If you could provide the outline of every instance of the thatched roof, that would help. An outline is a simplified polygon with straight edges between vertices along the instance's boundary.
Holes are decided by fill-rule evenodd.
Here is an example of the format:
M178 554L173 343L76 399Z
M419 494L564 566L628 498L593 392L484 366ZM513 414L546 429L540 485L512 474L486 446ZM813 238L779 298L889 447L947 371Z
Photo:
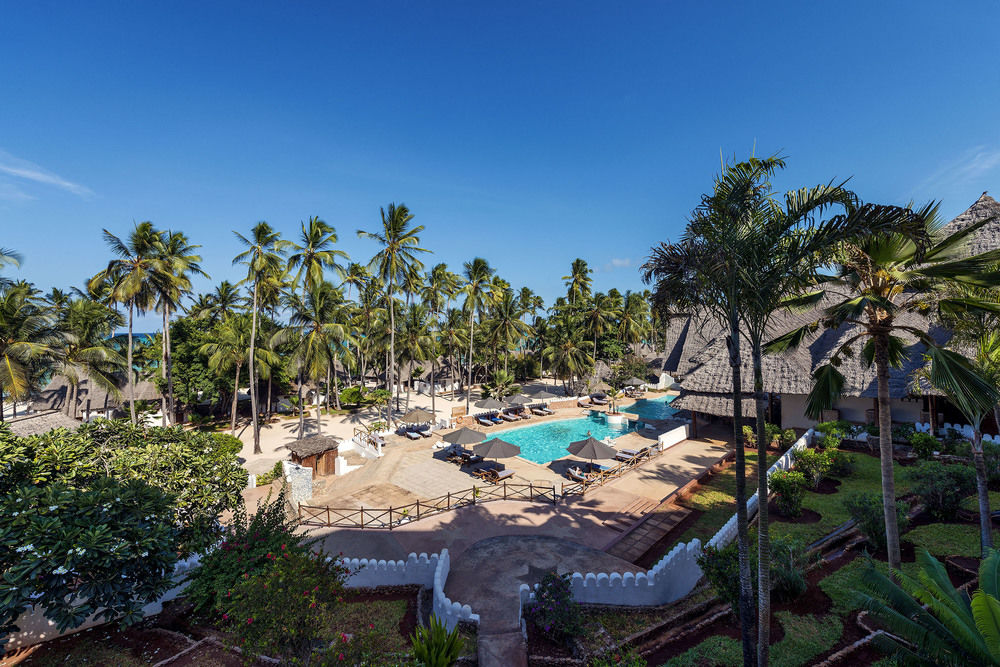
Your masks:
M79 427L81 423L57 410L50 410L11 418L6 421L14 434L23 437L43 434L57 428L65 428L73 430Z
M1000 204L985 192L980 197L971 207L947 224L942 231L949 234L959 231L985 218L993 217L994 220L986 224L975 233L969 241L966 250L969 256L995 249L1000 248Z
M293 454L300 459L306 457L319 454L337 448L341 440L332 436L316 435L294 441L284 446Z
M686 392L671 402L671 408L719 416L733 416L733 403L731 395L702 392ZM756 415L755 402L752 397L744 395L742 402L743 417L753 419Z
M79 413L86 410L87 401L90 400L92 410L100 410L106 405L110 407L119 407L128 403L128 386L124 382L119 389L121 395L116 397L113 393L109 394L105 389L85 378L80 380L77 389L77 408ZM69 381L64 375L56 375L31 403L34 410L63 410L69 394ZM150 380L141 380L135 384L135 400L140 401L160 400L162 394Z

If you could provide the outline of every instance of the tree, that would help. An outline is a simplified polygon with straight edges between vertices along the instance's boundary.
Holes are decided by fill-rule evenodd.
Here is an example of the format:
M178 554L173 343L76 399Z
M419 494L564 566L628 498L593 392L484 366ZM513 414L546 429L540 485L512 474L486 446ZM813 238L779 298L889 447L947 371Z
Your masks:
M493 375L490 381L483 383L482 392L484 397L491 397L500 400L520 393L522 387L515 382L514 376L506 371L496 371Z
M586 332L593 338L593 359L597 360L597 342L599 337L605 334L619 317L620 313L613 298L603 293L598 292L582 308L583 322Z
M11 396L15 402L27 396L31 386L32 371L35 364L44 359L53 356L63 341L49 317L28 287L14 284L0 287L0 421L4 420L4 395Z
M0 247L0 269L7 265L12 266L19 267L22 260L21 255L13 249ZM10 285L10 280L0 276L0 287L4 287Z
M469 343L468 331L465 326L465 317L461 310L454 308L449 308L445 313L438 332L439 339L444 351L449 355L449 365L451 374L450 381L454 388L456 381L456 365L455 360L456 352L460 353Z
M251 329L249 349L256 350L259 296L260 284L265 276L282 274L282 257L286 243L280 239L280 235L267 222L261 221L252 228L250 239L234 231L235 236L248 249L234 257L233 264L247 265L247 276L243 281L252 284ZM255 455L262 453L260 445L260 427L258 419L257 398L257 377L255 365L255 354L250 354L249 363L252 429Z
M504 373L508 368L509 355L511 348L526 337L532 334L532 328L521 319L523 313L512 290L505 290L496 298L490 323L490 336L497 345L496 350L503 349L504 353Z
M447 265L442 262L433 267L426 277L425 286L422 295L424 301L430 309L433 322L433 328L436 332L440 326L440 316L457 292L459 283L459 277L447 269ZM438 356L437 346L438 342L433 332L432 335L431 372L431 412L436 414L436 406L435 402L436 386L435 368Z
M965 591L956 590L942 564L921 547L916 556L919 570L915 578L898 571L892 572L899 584L870 566L862 575L867 590L857 592L857 598L863 608L889 631L876 636L875 643L891 656L904 664L925 665L1000 665L1000 588L997 574L1000 569L1000 554L993 551L979 564L979 588L971 596Z
M239 288L228 281L222 281L215 289L212 294L203 296L195 306L190 309L193 316L207 319L213 325L222 321L226 316L245 305L245 299L241 294Z
M405 310L403 320L400 329L400 341L399 355L400 361L412 362L421 361L431 358L434 352L433 340L430 333L429 322L429 311L424 304L413 303ZM407 408L409 405L410 391L412 387L413 380L412 371L407 386Z
M288 258L289 270L299 269L292 283L304 285L305 289L309 290L324 281L324 269L332 269L338 272L343 271L337 262L337 258L348 259L347 253L332 247L338 240L335 229L316 216L312 216L307 223L301 223L300 242L288 244L291 252Z
M251 349L248 333L249 318L247 314L232 315L218 325L212 337L213 342L203 344L200 349L201 354L208 357L208 367L220 376L234 371L235 375L233 387L231 415L231 434L236 435L236 420L241 369L248 361Z
M623 342L633 345L634 354L639 354L638 346L650 329L649 318L649 304L642 294L633 292L626 292L623 306L620 312L620 317L618 325L618 335Z
M396 377L395 370L395 288L406 282L413 272L422 270L423 265L417 258L417 253L430 252L419 246L419 235L425 228L421 225L410 227L414 217L405 205L391 203L385 208L380 210L382 229L377 232L368 232L358 229L357 236L375 241L383 248L373 256L369 263L368 268L385 282L388 303L390 331L389 344L389 362L386 370L387 388L391 390ZM392 413L390 409L389 414L391 424Z
M77 392L80 381L85 378L114 396L121 395L115 380L115 373L125 370L125 360L111 347L109 337L122 318L105 306L86 298L75 298L68 303L61 315L57 325L64 338L54 365L59 374L66 378L68 387L65 409L65 413L74 419L77 415Z
M589 268L585 260L578 258L572 262L570 275L564 276L561 279L568 281L566 285L568 289L567 296L571 305L576 305L578 301L590 297L592 280L590 276L593 270Z
M88 288L92 290L100 289L103 284L110 288L109 299L114 302L125 304L128 309L127 360L126 365L128 385L130 420L136 423L135 400L135 374L133 366L133 318L136 313L141 314L153 306L157 292L171 289L172 278L159 255L162 234L154 228L151 222L147 221L135 225L126 242L105 229L103 231L105 241L116 258L111 260L105 270L94 276L88 283Z
M927 331L911 324L907 316L921 316L936 308L939 318L950 312L993 309L988 303L959 296L940 297L945 288L963 285L993 287L1000 278L994 267L1000 260L1000 250L964 258L964 241L990 219L985 219L949 236L942 233L937 218L938 205L933 203L917 209L867 204L850 206L844 215L869 229L887 230L839 244L833 256L833 275L824 276L815 291L806 293L791 303L798 306L818 303L827 296L834 302L821 308L819 318L772 341L767 347L774 352L795 347L819 330L853 327L845 342L813 374L814 384L807 401L807 414L815 419L841 395L845 379L839 368L844 357L854 356L854 347L862 343L860 359L868 368L874 363L878 389L878 412L884 518L890 568L897 570L900 564L899 530L896 519L889 379L890 367L899 367L907 356L905 336L924 344L933 355L940 347Z
M469 412L471 405L472 377L475 325L475 316L482 311L490 297L490 280L494 272L485 259L477 257L470 262L464 262L464 274L466 281L462 289L465 299L463 307L469 319L469 352L467 361L468 367L468 385L466 389L466 396L467 400L466 411Z
M543 355L555 377L564 379L564 388L566 377L574 384L576 377L581 377L592 368L594 361L589 355L584 347L581 329L575 319L568 312L550 317L546 340L547 344L543 351Z

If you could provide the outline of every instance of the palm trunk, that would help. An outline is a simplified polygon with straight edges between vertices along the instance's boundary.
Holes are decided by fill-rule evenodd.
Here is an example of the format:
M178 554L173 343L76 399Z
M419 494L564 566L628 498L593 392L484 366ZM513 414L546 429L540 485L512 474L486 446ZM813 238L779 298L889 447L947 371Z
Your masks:
M129 306L127 345L127 366L129 397L130 420L133 425L137 422L136 418L135 403L135 388L133 366L133 321L134 303L130 300Z
M981 428L978 424L974 431L973 448L973 461L976 477L981 537L981 557L986 558L988 550L992 548L991 520L986 471L983 453Z
M754 617L752 608L753 594L749 557L749 532L746 487L746 469L744 445L742 430L742 379L741 374L740 335L737 318L734 312L730 318L730 333L727 339L727 343L732 371L733 420L735 457L737 536L739 589L738 612L743 652L744 667L751 667L755 662L755 655L752 632L752 624Z
M239 382L240 378L241 364L237 364L236 369L231 412L231 432L234 437L236 434L236 420L237 416L238 394Z
M331 368L327 368L326 387L326 398L325 405L329 413L331 402L331 393ZM332 360L330 364L332 367Z
M753 364L753 376L756 416L756 427L758 447L758 608L757 667L767 667L769 658L770 599L771 578L770 573L770 564L771 558L769 536L767 453L768 444L766 433L764 414L765 406L761 357L762 353L760 342L755 340L752 348Z
M251 417L253 432L254 454L261 454L260 437L258 419L258 415L256 389L257 378L255 364L255 359L257 323L258 293L258 284L256 279L254 280L253 299L252 326L250 344L249 366L250 384L251 410Z
M435 355L432 359L431 378L431 390L432 408L431 410L432 414L436 415L435 392L435 376L436 354L435 350Z
M467 399L466 414L470 414L470 408L472 385L472 364L473 350L474 328L474 308L470 308L470 337L469 348L468 371L468 385L466 389Z
M163 324L163 331L161 335L161 378L166 379L167 339L167 309L165 303L162 314ZM167 426L168 401L166 392L161 393L161 426Z
M304 409L302 387L303 379L301 369L298 370L298 402L297 406L299 413L299 430L298 439L302 439L304 432Z
M170 311L167 305L166 321L164 331L166 343L165 349L166 353L167 393L168 423L172 425L176 423L176 405L174 393L174 386L172 370L172 338L170 330Z
M393 294L393 284L391 274L388 283L388 294L390 314L390 345L389 356L387 360L387 388L391 392L395 377L394 371L395 361L394 345L395 337L394 303ZM392 424L391 404L387 412L387 423L391 428ZM398 387L397 389L397 407L398 405Z
M268 379L268 383L267 404L265 410L266 419L269 422L272 415L271 409L273 404L272 394L272 390L273 384L271 375Z
M898 571L901 564L901 558L896 509L893 462L893 447L891 437L891 412L889 388L888 333L876 333L874 342L878 389L879 423L879 433L883 506L887 545L888 563L891 570Z
M340 398L339 384L335 368L332 373L334 390L335 404L337 410L340 410L342 408Z
M5 422L5 408L3 387L0 385L0 423Z
M320 405L320 396L319 383L316 379L316 390L315 401L317 424L317 435L322 435L322 425Z

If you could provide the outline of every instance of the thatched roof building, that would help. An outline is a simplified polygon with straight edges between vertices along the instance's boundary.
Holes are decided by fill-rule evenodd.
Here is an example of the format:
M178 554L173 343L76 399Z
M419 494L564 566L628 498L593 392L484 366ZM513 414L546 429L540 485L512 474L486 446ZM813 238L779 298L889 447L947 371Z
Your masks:
M124 382L119 388L119 394L109 393L102 387L98 386L85 377L78 383L76 395L76 414L81 414L86 410L88 400L92 411L102 411L106 408L113 409L127 405L129 396L128 386ZM67 412L66 402L70 394L70 383L64 375L56 375L32 402L32 410L59 410ZM140 380L135 385L135 401L159 401L162 394L150 380Z
M56 410L43 411L6 419L6 422L14 434L23 437L43 434L57 428L65 428L74 430L80 426L80 422Z

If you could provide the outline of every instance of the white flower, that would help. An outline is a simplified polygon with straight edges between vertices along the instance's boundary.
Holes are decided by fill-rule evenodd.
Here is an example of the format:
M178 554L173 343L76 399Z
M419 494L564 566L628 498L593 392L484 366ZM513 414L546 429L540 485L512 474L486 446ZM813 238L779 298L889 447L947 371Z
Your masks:
M50 511L54 511L59 508L58 507L57 505L50 505L52 506L48 506L48 510Z
M19 514L19 512L14 512L13 511L12 516L17 517Z
M140 557L147 557L148 555L148 551L143 551L140 555Z
M69 571L64 567L61 566L53 570L53 574L58 575L62 575L67 573Z
M22 553L26 551L31 551L35 550L33 544L29 544L17 548L16 550L18 553Z

